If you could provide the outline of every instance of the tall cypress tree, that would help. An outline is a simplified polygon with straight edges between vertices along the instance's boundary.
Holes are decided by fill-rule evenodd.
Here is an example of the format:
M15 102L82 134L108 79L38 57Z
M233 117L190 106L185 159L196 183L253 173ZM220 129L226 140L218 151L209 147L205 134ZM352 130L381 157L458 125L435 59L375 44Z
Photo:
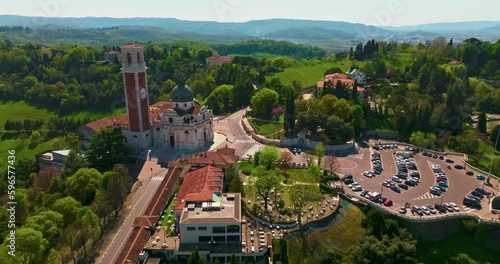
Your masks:
M357 82L355 79L354 85L353 83L351 98L354 102L355 101L358 99L357 94Z

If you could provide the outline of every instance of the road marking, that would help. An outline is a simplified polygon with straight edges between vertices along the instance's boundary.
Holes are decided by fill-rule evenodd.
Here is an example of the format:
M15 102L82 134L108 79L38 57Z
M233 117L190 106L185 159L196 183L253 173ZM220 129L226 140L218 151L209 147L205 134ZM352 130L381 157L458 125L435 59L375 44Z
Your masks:
M439 198L441 197L436 195L429 193L431 192L429 192L425 193L425 194L413 199L414 200L419 200L432 199Z
M253 140L248 140L239 139L235 140L235 143L246 143L250 144L257 143Z
M151 180L152 181L160 181L164 179L164 176L154 176L156 177L152 177Z
M462 209L466 212L470 212L478 210L475 208L468 207L464 205L462 205Z

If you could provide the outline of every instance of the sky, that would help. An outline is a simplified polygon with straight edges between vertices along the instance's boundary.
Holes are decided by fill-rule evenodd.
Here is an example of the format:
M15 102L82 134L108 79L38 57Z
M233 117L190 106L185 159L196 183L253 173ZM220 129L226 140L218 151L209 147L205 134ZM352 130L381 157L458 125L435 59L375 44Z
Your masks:
M3 0L1 4L0 14L54 17L115 17L119 18L130 17L167 17L185 20L231 22L238 22L274 18L285 18L319 20L342 21L379 26L391 26L414 25L441 22L500 20L500 0L478 0L474 1L452 0L345 0L226 0L120 0L21 0L8 1Z

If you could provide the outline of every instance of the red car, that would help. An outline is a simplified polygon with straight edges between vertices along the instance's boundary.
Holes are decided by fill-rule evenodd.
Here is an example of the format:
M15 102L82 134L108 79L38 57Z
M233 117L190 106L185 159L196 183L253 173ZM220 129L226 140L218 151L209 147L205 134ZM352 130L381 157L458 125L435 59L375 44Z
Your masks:
M392 206L393 204L392 200L388 199L383 203L385 206Z

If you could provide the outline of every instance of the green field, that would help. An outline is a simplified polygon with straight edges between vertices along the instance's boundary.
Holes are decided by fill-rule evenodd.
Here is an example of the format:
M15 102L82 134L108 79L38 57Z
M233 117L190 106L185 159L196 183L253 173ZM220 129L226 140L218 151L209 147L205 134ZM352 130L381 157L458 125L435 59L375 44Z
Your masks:
M72 117L76 119L88 119L92 121L98 120L109 116L118 116L126 113L126 108L118 108L111 111L103 111L99 112L95 111L84 111L76 112L69 114L65 114L60 117Z
M357 244L358 242L366 233L365 229L361 227L361 222L365 217L362 211L356 206L350 206L345 217L339 225L328 230L311 234L301 238L295 238L287 241L288 263L317 263L319 260L329 248L336 247L340 249L346 249Z
M4 125L6 120L15 121L22 121L25 119L37 120L40 119L47 121L50 117L57 117L57 114L51 112L46 109L41 109L31 106L21 100L20 102L4 102L0 103L0 127L2 131L4 129Z
M264 120L259 120L252 118L248 118L248 120L256 130L257 133L261 135L266 136L276 133L283 129L283 124L281 123L262 121Z
M29 138L24 139L14 138L10 138L9 135L0 133L1 140L0 149L0 171L7 170L7 156L9 150L15 150L16 154L16 160L19 160L21 158L28 158L33 159L35 158L35 154L52 149L52 146L57 139L53 139L49 141L43 143L33 148L30 148L30 142Z

